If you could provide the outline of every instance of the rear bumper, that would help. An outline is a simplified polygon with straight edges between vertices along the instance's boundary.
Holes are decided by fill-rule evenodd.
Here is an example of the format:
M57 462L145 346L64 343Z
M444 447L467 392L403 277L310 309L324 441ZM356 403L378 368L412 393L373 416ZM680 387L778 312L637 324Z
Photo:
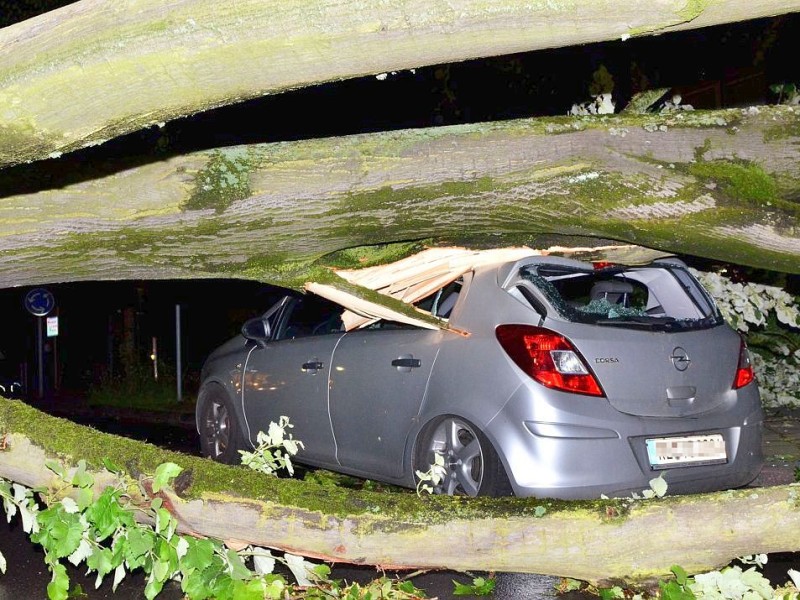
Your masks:
M487 427L487 434L499 450L516 495L570 499L593 499L601 496L622 497L648 489L650 480L661 474L668 484L668 494L697 493L744 486L756 478L763 464L762 445L763 414L757 389L754 385L735 392L716 410L693 417L639 417L622 413L612 408L607 400L567 394L555 399L551 390L546 398L532 396L537 392L523 385ZM652 437L721 433L726 445L727 462L723 464L687 466L658 470L650 467L645 440Z

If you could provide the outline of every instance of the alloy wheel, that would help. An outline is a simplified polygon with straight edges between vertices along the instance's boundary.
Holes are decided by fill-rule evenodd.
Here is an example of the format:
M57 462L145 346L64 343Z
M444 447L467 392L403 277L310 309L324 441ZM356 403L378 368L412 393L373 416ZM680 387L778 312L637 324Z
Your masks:
M446 417L436 425L430 437L430 441L428 445L429 455L439 454L444 457L444 475L440 484L435 487L435 492L443 494L477 496L480 490L484 474L484 455L480 440L474 429L463 420L455 417Z
M211 398L206 411L206 415L204 431L206 442L206 446L210 451L211 458L217 458L223 455L229 446L230 440L230 416L227 408L224 404Z

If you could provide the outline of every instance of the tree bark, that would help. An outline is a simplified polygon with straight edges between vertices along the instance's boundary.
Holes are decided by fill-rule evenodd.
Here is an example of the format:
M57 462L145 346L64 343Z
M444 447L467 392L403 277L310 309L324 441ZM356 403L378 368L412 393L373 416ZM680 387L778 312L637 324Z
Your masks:
M4 179L6 190L23 190L0 200L0 287L67 281L137 278L241 277L300 287L314 262L340 249L410 240L428 240L477 246L523 243L538 244L543 234L591 236L791 273L800 272L800 240L797 221L800 193L800 107L775 106L710 112L537 119L358 135L339 138L224 148L139 165L70 163L66 178L47 171L46 165L31 165Z
M72 468L80 457L86 459L95 478L96 495L114 479L101 468L102 457L124 466L148 488L148 476L160 462L172 461L192 472L192 485L179 494L170 489L158 493L178 520L180 532L240 543L245 542L336 562L371 564L391 568L439 568L547 574L575 578L597 584L617 580L638 583L669 575L671 565L679 564L691 573L715 569L742 555L800 550L800 518L797 489L791 486L750 489L646 501L601 500L590 502L570 502L539 499L470 499L435 496L418 497L411 492L369 492L322 486L317 483L264 477L249 470L156 449L144 443L123 439L50 417L14 401L0 400L0 430L4 443L0 455L0 476L31 487L62 488L53 472L44 466L45 458L55 456ZM535 517L537 506L546 508L545 516Z
M103 141L174 118L251 98L329 81L482 57L695 28L799 11L800 0L660 0L564 0L549 2L455 0L445 3L393 0L387 2L246 0L222 3L211 0L182 0L166 3L155 0L83 0L0 30L0 167L38 160Z

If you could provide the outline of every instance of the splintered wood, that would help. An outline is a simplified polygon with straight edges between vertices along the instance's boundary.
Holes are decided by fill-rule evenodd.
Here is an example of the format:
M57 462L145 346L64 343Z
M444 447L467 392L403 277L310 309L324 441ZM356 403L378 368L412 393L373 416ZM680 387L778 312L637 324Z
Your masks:
M526 257L554 255L569 256L578 255L601 256L605 259L623 263L646 262L667 254L631 245L617 245L597 247L552 247L545 250L537 250L527 247L517 247L483 250L472 250L461 247L431 248L393 263L360 269L334 271L350 284L380 293L411 306L450 284L466 273L482 266L519 260ZM305 285L305 289L347 308L341 317L347 331L363 327L382 319L390 320L431 329L450 329L446 320L434 318L428 312L414 308L420 317L400 312L392 307L331 285L310 282Z
M467 272L484 265L507 262L543 253L526 247L485 250L473 250L457 247L432 248L393 263L355 270L340 270L335 272L349 283L378 292L411 305L427 297L456 280ZM341 317L347 331L363 327L381 319L387 319L432 329L446 328L446 321L440 320L439 324L430 319L416 318L332 286L312 282L305 285L305 289L339 304L347 309ZM421 316L430 314L417 309Z

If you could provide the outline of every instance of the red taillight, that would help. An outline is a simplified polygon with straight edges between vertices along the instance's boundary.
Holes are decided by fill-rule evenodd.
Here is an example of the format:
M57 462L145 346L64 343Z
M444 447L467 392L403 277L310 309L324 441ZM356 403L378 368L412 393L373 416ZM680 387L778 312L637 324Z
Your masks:
M501 325L496 328L496 336L502 347L516 365L537 382L547 387L563 391L601 397L605 395L595 377L577 350L564 336L544 328L526 325Z
M733 388L736 389L742 388L752 382L755 378L755 376L746 343L742 339L741 343L738 363Z
M612 262L604 261L593 261L592 263L594 270L601 270L607 268L616 266L616 264Z

